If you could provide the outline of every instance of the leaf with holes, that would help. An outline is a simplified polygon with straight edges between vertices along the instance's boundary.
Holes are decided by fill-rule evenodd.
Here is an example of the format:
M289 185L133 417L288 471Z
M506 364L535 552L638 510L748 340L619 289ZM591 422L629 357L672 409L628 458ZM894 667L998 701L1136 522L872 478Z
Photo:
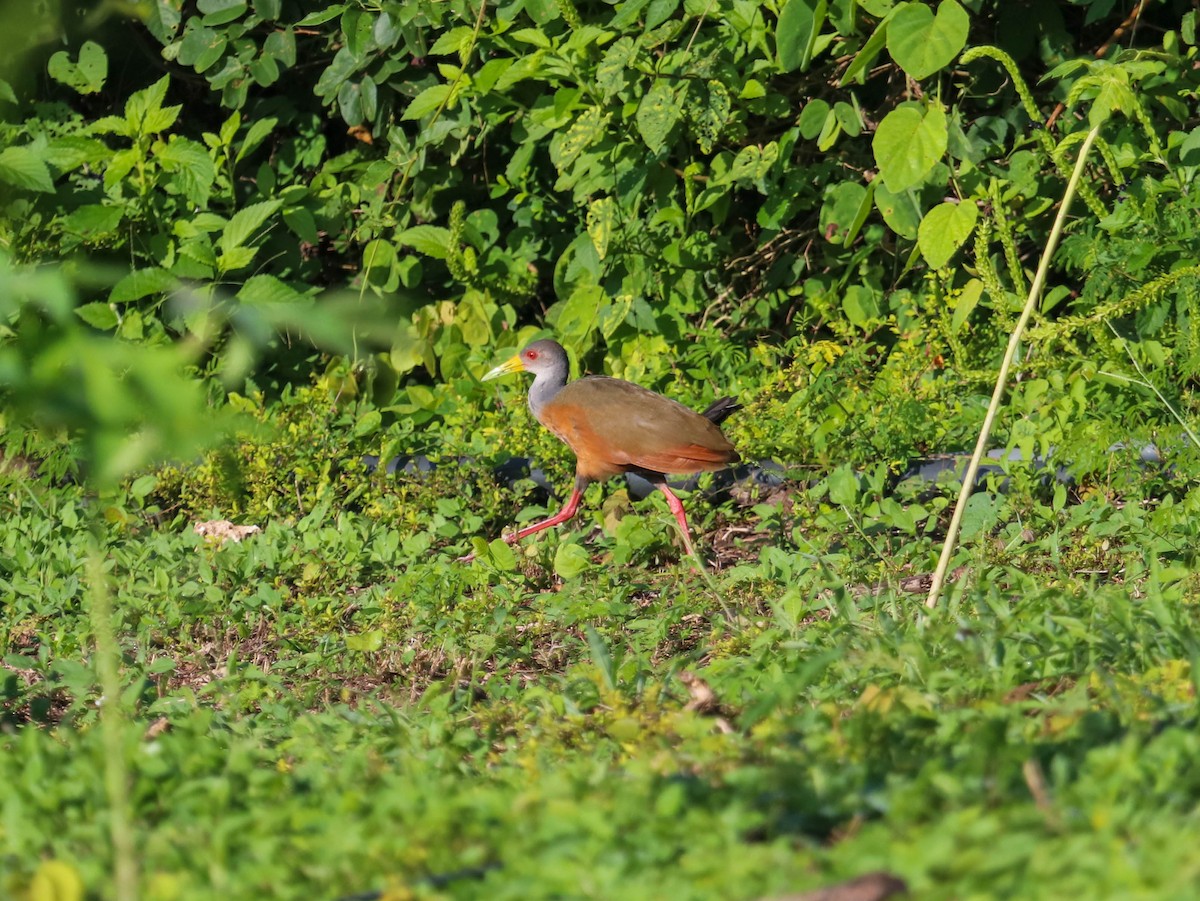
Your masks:
M673 91L665 80L656 80L648 93L643 97L636 114L636 122L639 133L649 149L656 154L665 146L667 138L680 117L680 110Z
M590 204L587 214L587 230L600 260L605 258L614 227L616 204L611 197L605 197L594 201Z

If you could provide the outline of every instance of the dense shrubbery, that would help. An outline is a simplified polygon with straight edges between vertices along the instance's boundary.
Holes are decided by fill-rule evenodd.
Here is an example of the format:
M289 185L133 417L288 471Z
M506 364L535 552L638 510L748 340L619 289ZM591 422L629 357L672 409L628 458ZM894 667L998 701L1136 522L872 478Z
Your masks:
M1189 316L1153 312L1196 295L1194 273L1129 301L1127 283L1189 266L1158 237L1155 210L1190 210L1199 145L1190 98L1196 88L1194 16L1183 3L1144 8L1136 30L1106 44L1123 14L1102 2L1025 7L986 2L969 13L954 0L937 4L796 0L775 4L659 0L618 4L414 2L316 4L283 0L206 0L195 6L145 0L142 23L109 21L50 56L36 47L23 57L50 72L10 107L0 179L8 183L2 240L16 260L107 259L113 268L88 283L78 314L91 326L134 340L198 334L234 381L246 371L249 344L296 320L296 310L347 291L387 298L389 354L354 359L403 383L422 369L441 380L459 378L520 325L543 320L581 356L602 344L614 370L660 381L670 357L698 338L714 357L720 341L781 345L790 359L806 357L800 345L817 337L874 343L881 362L894 347L935 355L967 378L988 368L1044 241L1070 152L1087 121L1112 117L1090 178L1070 260L1102 275L1080 291L1080 265L1059 268L1043 306L1049 317L1086 317L1111 305L1132 325L1189 329ZM736 380L748 360L734 356L694 376ZM1062 328L1055 334L1086 354L1096 336ZM1113 256L1108 235L1119 230L1128 246ZM132 50L119 39L133 29L144 39ZM918 329L927 347L895 341ZM1132 258L1136 266L1123 277L1109 270Z

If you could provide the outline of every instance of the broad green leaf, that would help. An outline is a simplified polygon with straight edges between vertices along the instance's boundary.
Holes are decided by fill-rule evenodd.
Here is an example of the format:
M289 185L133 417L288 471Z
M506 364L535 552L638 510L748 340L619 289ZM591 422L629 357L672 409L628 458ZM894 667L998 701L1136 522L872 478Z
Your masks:
M235 246L218 254L216 262L217 269L222 273L229 273L246 267L254 260L258 248L245 246Z
M553 305L546 319L569 344L584 339L598 324L599 313L605 302L604 291L596 284L580 283L575 288L567 300Z
M294 30L290 26L285 29L272 32L267 38L263 45L263 53L277 60L279 64L285 67L295 66L296 60L296 44Z
M200 144L189 139L173 135L167 145L157 148L157 156L166 171L175 175L174 181L186 198L196 207L202 208L207 206L216 175L215 166L207 150Z
M296 23L297 26L308 27L323 24L341 15L346 11L348 4L342 3L340 4L334 4L321 10L310 13Z
M445 228L431 225L417 225L398 233L393 237L397 243L403 246L411 247L419 252L432 257L443 259L447 258L450 239L449 231Z
M589 205L586 224L588 233L595 247L600 261L605 258L614 227L616 215L616 205L612 197L604 197L594 201Z
M880 316L880 312L877 295L870 288L860 285L848 285L844 291L842 302L842 309L850 323L860 328L867 328L876 324Z
M383 286L389 282L394 273L396 262L396 252L394 244L385 240L377 239L368 243L363 250L362 259L362 272L367 281L376 286Z
M827 479L827 485L830 499L833 504L850 506L856 502L859 490L859 481L851 466L844 464L831 471Z
M819 222L821 234L831 243L843 244L850 229L862 206L868 188L854 181L847 181L828 186L824 193L824 202L821 208Z
M380 411L376 410L370 410L361 415L356 422L353 431L354 437L360 438L374 433L379 430L382 423L382 415Z
M281 200L269 200L250 205L235 214L224 228L218 242L218 247L226 253L245 244L282 205Z
M643 140L652 152L657 154L664 146L671 130L679 119L680 111L674 92L665 79L657 79L639 104L636 116L637 128Z
M606 100L625 86L625 74L639 51L639 44L636 38L625 36L615 41L605 52L596 69L596 82Z
M278 120L274 117L268 117L253 121L237 153L235 160L239 162L247 155L252 152L274 131L278 124Z
M609 117L597 107L589 107L580 114L570 128L555 135L550 144L550 159L561 174L572 165L582 151L589 147L603 136Z
M28 146L11 146L0 152L0 181L10 184L23 189L41 192L52 192L55 188L48 168L41 156Z
M648 32L657 27L671 17L679 6L680 0L651 0L647 8L644 25L644 30Z
M500 571L509 572L514 571L517 566L516 556L511 546L502 539L498 537L486 545L486 559Z
M75 312L78 317L89 325L97 329L106 331L115 328L119 322L118 316L109 303L98 301L77 307Z
M811 60L815 42L824 24L826 16L826 0L787 0L779 16L776 33L778 64L782 72L806 71Z
M0 79L0 101L4 101L9 103L16 104L18 100L11 83L3 79Z
M309 300L307 296L273 275L259 274L248 278L237 293L237 298L246 304L286 304Z
M223 33L200 24L198 19L193 18L188 22L179 46L177 60L180 64L193 67L197 72L203 73L214 65L223 56L227 43L227 38Z
M891 192L879 177L872 182L875 187L875 204L889 228L898 235L908 240L917 239L921 214L913 191Z
M932 105L923 109L919 103L907 102L890 111L880 123L872 142L875 159L885 184L891 192L899 192L917 185L933 168L947 149L948 133L945 114L940 106Z
M284 210L282 215L285 223L291 232L302 240L313 245L319 243L320 237L316 225L315 218L309 210L302 206Z
M451 106L450 98L452 87L448 84L436 84L421 91L409 104L401 118L405 120L414 120L423 118L432 113L445 103L447 107Z
M975 227L978 212L974 202L968 200L960 203L944 202L930 210L921 221L918 232L918 241L922 255L931 268L939 269L947 265L955 253L967 240Z
M474 30L468 26L458 26L442 33L428 51L428 55L433 56L455 54L460 54L470 44Z
M108 303L125 303L168 291L175 285L176 279L172 273L162 268L153 268L137 269L130 272L117 282L109 293Z
M555 554L554 565L555 573L564 580L574 579L591 567L591 560L589 554L582 546L572 543L559 544Z
M813 99L806 103L802 109L797 124L802 137L808 140L816 139L824 130L826 121L831 114L831 107L826 101L819 99Z
M121 207L98 204L85 204L75 210L62 221L63 231L86 238L98 237L112 234L121 223L123 213Z
M204 25L222 25L240 18L247 10L246 0L198 0L197 7L204 17Z
M958 55L966 44L970 23L969 16L955 0L942 0L935 15L931 9L923 3L914 2L897 9L891 17L887 27L887 48L893 59L912 79L921 80L947 67Z
M983 295L984 286L980 279L974 278L968 281L957 296L951 322L951 332L956 333L960 331Z
M72 62L69 55L64 51L59 51L52 55L48 64L48 74L57 81L70 87L80 94L96 93L102 88L107 77L108 65L107 55L100 45L92 41L85 41L80 48L78 63Z

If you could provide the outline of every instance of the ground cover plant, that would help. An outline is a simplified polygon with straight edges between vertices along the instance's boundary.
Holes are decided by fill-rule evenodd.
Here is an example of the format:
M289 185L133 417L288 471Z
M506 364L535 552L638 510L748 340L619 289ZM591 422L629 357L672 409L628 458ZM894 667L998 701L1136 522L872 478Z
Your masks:
M303 0L2 4L13 52L0 66L0 651L0 896L27 899L351 898L769 898L889 872L919 898L1190 898L1197 880L1197 530L1197 86L1195 12L1189 4L678 0L316 3ZM703 482L686 502L708 570L688 563L661 498L637 501L622 482L593 487L573 527L507 547L500 530L558 508L573 462L524 410L521 384L482 385L479 374L543 333L565 343L578 370L622 375L698 408L726 393L745 404L723 427L746 459L776 467ZM1004 453L967 501L937 605L925 605L965 460L955 455L938 482L912 477L913 463L970 450L1030 285L1035 303L1007 379L991 445ZM1078 191L1059 244L1051 228L1078 163Z

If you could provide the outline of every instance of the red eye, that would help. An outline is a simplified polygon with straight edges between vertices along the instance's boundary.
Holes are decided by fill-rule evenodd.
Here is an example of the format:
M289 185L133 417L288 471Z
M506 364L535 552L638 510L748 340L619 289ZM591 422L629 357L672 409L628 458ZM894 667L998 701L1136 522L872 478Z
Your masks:
M524 355L527 360L533 360L537 358L538 354L537 351L527 350Z

